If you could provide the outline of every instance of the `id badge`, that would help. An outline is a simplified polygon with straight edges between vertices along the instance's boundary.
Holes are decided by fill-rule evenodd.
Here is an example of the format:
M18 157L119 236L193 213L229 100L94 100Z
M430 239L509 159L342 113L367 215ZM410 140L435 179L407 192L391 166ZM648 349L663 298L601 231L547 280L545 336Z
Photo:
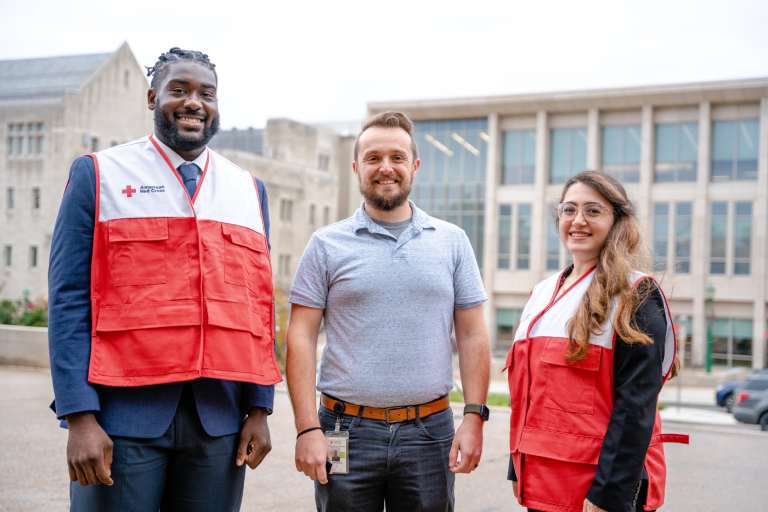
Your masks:
M325 432L328 445L328 451L327 460L330 467L329 474L349 474L349 433L346 431L335 431Z

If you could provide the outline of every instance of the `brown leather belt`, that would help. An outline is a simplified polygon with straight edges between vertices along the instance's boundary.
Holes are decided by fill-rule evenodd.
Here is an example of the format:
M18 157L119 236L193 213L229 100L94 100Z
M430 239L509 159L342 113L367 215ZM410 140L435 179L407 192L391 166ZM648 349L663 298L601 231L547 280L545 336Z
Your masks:
M422 404L410 406L402 406L383 408L364 406L341 401L335 399L323 394L321 397L321 405L330 411L339 413L350 416L360 416L363 418L384 421L388 423L396 423L426 417L445 410L449 407L450 403L447 395L433 401Z

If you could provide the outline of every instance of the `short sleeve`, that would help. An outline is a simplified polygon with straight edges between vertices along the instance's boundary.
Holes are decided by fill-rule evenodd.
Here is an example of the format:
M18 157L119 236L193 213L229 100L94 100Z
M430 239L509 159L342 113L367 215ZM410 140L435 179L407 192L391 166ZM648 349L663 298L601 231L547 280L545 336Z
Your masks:
M454 302L456 308L461 309L472 307L486 301L487 297L473 249L465 233L462 230L458 245L456 264L454 271Z
M289 296L290 303L325 310L329 285L327 261L321 242L317 235L313 235L308 244L300 261Z

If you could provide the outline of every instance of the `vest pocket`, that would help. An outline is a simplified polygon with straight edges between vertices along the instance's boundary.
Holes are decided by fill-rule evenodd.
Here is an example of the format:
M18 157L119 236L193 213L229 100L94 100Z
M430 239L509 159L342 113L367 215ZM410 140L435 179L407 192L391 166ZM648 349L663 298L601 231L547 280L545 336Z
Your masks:
M107 228L109 244L108 251L109 272L112 284L116 286L165 284L167 282L166 253L167 242L169 237L167 218L142 218L140 219L117 219L108 222Z
M545 349L541 356L541 360L545 378L544 406L550 408L578 414L594 414L594 404L596 383L601 360L601 348L590 344L587 354L582 360L571 363L565 359L567 344L561 341L547 340Z
M250 274L257 268L264 267L264 260L266 252L264 240L255 233L244 227L228 224L222 224L222 237L230 243L223 258L224 268L224 279L226 283L244 286L248 284Z

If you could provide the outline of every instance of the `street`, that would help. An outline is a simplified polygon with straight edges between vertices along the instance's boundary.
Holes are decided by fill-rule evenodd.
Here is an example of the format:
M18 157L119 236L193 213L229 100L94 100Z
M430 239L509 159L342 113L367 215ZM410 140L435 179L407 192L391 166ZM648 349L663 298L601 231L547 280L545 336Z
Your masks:
M0 451L3 455L0 465L0 512L44 511L65 511L68 503L68 479L65 459L66 431L58 428L53 414L48 408L52 395L49 371L0 366L0 385L4 391L0 399ZM691 434L691 445L666 445L668 472L666 510L675 512L760 511L768 509L768 487L765 483L768 466L768 435L751 425L717 426L676 423L667 423L665 431ZM275 413L270 419L273 450L260 467L247 475L243 511L314 511L312 483L296 471L293 463L294 431L288 395L279 391L276 395ZM483 459L479 468L472 475L458 475L456 482L456 511L463 512L517 511L522 509L512 500L511 485L506 481L508 412L504 409L494 409L486 428Z

